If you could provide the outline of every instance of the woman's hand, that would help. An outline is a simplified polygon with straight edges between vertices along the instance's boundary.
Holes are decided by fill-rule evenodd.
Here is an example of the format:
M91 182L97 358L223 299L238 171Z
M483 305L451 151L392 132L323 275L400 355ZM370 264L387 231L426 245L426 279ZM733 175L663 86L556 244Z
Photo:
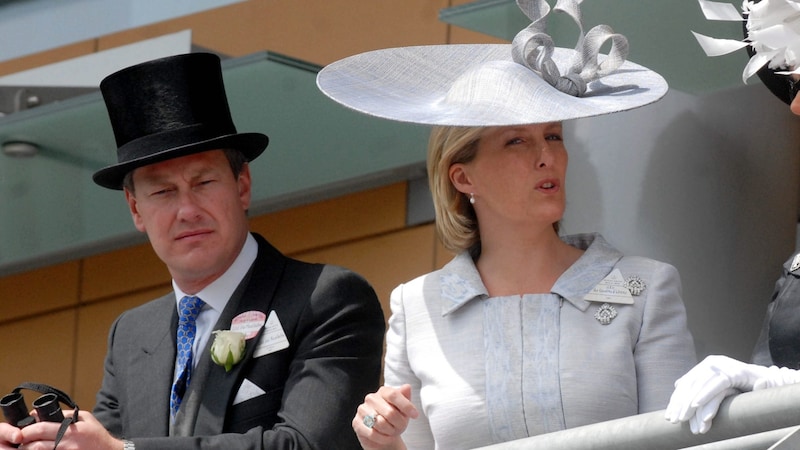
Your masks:
M398 388L383 386L376 392L367 395L364 402L360 405L352 422L352 426L363 448L368 450L387 449L406 449L400 435L405 431L410 419L418 418L419 413L411 401L411 386L407 384Z

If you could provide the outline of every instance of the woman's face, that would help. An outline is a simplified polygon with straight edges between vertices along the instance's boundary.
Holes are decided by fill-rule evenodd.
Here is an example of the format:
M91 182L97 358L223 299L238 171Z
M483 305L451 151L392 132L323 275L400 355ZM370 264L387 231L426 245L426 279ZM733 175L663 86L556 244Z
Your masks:
M455 187L467 196L474 194L474 207L482 228L488 223L499 220L504 223L530 225L534 223L550 226L561 219L565 208L565 193L564 188L568 157L563 140L562 123L554 123L497 127L487 127L480 137L475 157L470 162L453 164L450 168L450 178Z

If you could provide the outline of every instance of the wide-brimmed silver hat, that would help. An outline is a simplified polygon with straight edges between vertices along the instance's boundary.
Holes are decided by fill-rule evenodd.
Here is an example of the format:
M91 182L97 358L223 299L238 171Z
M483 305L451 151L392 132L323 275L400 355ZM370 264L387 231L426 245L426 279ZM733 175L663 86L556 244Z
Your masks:
M383 49L351 56L324 67L316 78L321 92L343 105L366 114L398 121L432 125L467 126L498 126L562 121L623 111L653 103L664 96L668 88L666 81L656 72L626 60L628 51L627 40L605 25L599 25L584 33L577 2L559 0L553 10L569 14L581 29L576 49L557 48L545 31L545 19L551 8L544 0L517 0L518 5L533 23L519 33L511 44L478 44L417 46ZM608 55L599 54L600 47L609 40L612 44Z

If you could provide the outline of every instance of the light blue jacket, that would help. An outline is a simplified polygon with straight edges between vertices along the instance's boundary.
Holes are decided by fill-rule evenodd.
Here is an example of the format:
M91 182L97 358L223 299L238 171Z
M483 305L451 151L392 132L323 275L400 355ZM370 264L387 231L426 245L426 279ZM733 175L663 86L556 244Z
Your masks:
M556 281L551 293L490 298L468 253L460 254L443 268L396 287L392 293L384 377L387 385L412 384L412 400L423 415L410 423L402 438L410 449L443 449L472 448L665 408L675 381L697 362L692 338L688 329L679 276L674 266L646 258L625 257L597 234L569 236L562 239L586 252ZM631 295L632 304L597 302L583 299L594 290L612 285L612 272L620 280L639 278L644 287L638 295ZM601 323L601 314L616 315L606 324Z

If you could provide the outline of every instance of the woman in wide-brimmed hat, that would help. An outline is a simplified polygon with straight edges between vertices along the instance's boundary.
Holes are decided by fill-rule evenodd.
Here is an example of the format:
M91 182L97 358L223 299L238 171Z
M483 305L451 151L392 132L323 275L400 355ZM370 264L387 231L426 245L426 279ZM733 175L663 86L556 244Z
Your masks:
M687 326L678 273L671 265L645 258L624 256L597 234L558 236L558 225L565 210L567 155L561 121L622 111L652 103L664 95L668 85L657 73L627 61L627 40L603 25L581 34L576 50L555 48L543 28L550 6L541 0L517 2L533 23L519 34L511 45L445 45L387 49L356 55L326 66L318 76L318 86L331 98L355 110L383 118L434 126L429 144L428 169L439 237L457 256L443 268L396 287L392 294L384 373L386 385L367 397L354 416L353 427L364 448L472 448L664 408L675 379L695 363L694 347ZM559 6L581 25L577 2L559 2ZM601 45L611 40L609 55L597 55Z
M759 338L753 353L753 364L748 364L723 355L711 355L678 380L666 411L666 418L674 423L689 421L692 433L707 433L724 397L744 391L800 383L800 346L800 253L796 253L784 263L781 277L776 283ZM795 115L800 115L800 101L796 95L800 82L800 0L760 0L743 2L744 19L732 4L698 0L707 18L714 20L735 20L744 22L744 40L715 39L695 33L699 43L709 56L717 56L745 48L751 57L742 74L743 82L756 74L773 94L787 104Z

